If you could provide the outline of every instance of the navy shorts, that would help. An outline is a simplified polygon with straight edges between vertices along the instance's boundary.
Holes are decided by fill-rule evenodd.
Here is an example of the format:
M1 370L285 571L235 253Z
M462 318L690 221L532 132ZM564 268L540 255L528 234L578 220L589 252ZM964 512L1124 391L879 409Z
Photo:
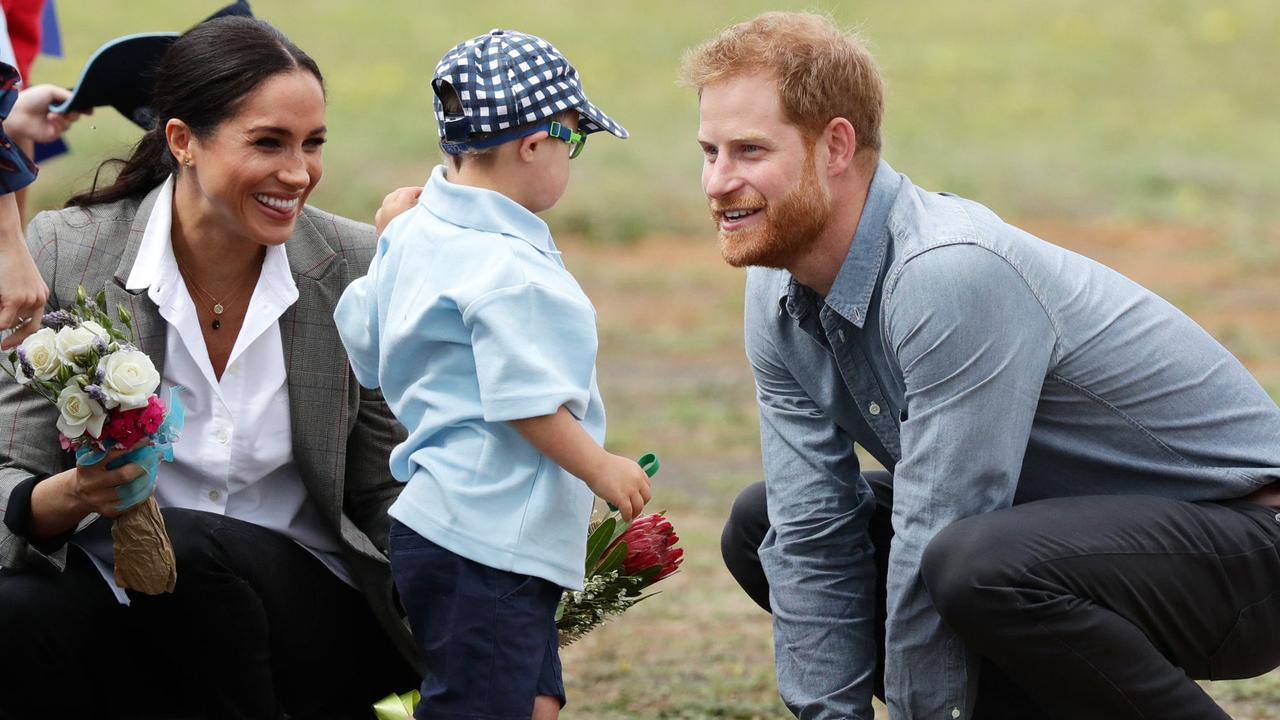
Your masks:
M554 616L562 588L545 579L499 570L473 561L438 546L394 519L390 531L389 552L394 579L416 642L426 661L427 673L420 688L422 699L415 711L416 720L477 718L487 720L529 720L536 695L556 696L564 706L565 698Z

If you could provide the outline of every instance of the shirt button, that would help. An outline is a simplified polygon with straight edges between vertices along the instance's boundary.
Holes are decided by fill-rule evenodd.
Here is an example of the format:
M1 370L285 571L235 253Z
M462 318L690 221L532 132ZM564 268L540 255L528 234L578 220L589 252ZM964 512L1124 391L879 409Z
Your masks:
M1275 520L1278 522L1280 522L1280 513L1277 513L1275 516Z
M954 718L959 718L961 714L958 708L954 708L951 712L951 717Z
M213 501L218 501L221 495L218 490L214 489L209 491L208 494L209 499Z
M229 439L229 432L224 428L218 430L214 435L214 439L221 444L226 444Z
M838 329L835 334L837 341L843 343L845 340L843 330Z
M871 402L868 407L868 410L871 415L876 416L880 413L881 409L879 405L875 402Z

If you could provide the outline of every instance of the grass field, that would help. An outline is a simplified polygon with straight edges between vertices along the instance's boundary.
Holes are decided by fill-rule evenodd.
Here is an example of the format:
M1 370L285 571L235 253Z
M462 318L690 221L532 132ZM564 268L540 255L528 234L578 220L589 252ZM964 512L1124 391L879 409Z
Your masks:
M502 25L540 34L555 42L581 69L591 98L633 132L631 140L594 139L578 161L569 197L549 217L572 268L598 306L601 332L600 381L609 408L611 449L634 456L653 449L664 459L653 508L668 508L687 549L687 564L662 595L569 649L563 660L572 703L564 718L784 718L773 681L769 619L739 592L718 561L719 528L736 491L760 475L753 394L741 347L741 274L719 261L699 190L696 99L673 83L680 53L724 25L767 8L815 8L812 3L713 0L599 4L497 1L449 8L440 3L258 0L253 6L315 56L328 77L330 143L326 148L326 178L312 198L315 205L368 219L385 191L422 181L436 156L427 82L437 57L459 40ZM887 76L886 159L925 187L965 194L1048 239L1113 265L1181 306L1238 354L1275 397L1280 397L1280 120L1273 68L1280 60L1280 8L1268 0L1107 2L1100 0L905 3L880 1L816 4L868 36ZM66 60L38 60L35 80L72 84L84 59L104 40L134 31L184 29L216 6L133 0L108 14L92 3L61 3ZM52 207L85 183L97 159L126 151L139 132L105 108L67 136L75 152L44 167L33 205ZM1280 675L1210 687L1237 718L1280 718Z

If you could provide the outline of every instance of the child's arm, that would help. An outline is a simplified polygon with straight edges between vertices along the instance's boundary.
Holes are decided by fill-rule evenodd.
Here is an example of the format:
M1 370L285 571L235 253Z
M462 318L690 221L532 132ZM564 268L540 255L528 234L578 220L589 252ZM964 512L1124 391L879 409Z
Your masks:
M555 414L509 421L517 431L535 447L567 471L585 482L595 495L617 506L625 522L629 522L640 512L651 497L649 477L634 460L609 453L599 445L565 407L561 406Z

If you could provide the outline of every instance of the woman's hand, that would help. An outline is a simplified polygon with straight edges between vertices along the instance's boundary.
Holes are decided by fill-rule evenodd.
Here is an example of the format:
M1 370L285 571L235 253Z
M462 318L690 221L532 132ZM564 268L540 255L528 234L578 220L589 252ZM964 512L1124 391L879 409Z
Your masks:
M3 122L4 132L19 144L52 142L61 136L80 116L80 112L54 113L49 111L50 105L62 102L71 97L71 91L55 85L41 84L21 91L9 115Z
M87 515L94 513L110 518L116 517L125 510L118 508L120 501L120 491L122 487L145 474L145 470L137 464L129 463L114 469L108 469L108 465L125 454L148 443L149 439L144 439L131 448L112 450L99 462L93 465L79 465L36 484L31 497L33 531L37 537L55 537L71 530Z
M421 186L398 188L385 197L381 206L375 214L375 223L376 233L380 237L388 224L397 216L416 205L423 190Z
M0 350L7 351L19 344L22 340L40 328L45 304L48 297L49 291L30 255L23 239L18 211L13 194L0 196L0 331L14 331L11 335L0 340Z

